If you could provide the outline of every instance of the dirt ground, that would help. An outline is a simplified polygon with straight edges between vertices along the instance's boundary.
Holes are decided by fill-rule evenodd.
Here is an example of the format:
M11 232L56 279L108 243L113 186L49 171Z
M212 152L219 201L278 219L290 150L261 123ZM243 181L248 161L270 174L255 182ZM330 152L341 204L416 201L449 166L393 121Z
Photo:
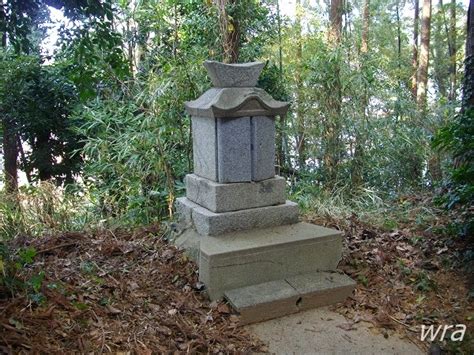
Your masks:
M360 322L355 325L339 314L326 307L324 307L291 315L281 318L248 326L249 331L267 342L269 352L276 354L352 354L376 355L383 354L406 354L413 355L425 353L407 338L400 338L397 332L377 329L372 323Z

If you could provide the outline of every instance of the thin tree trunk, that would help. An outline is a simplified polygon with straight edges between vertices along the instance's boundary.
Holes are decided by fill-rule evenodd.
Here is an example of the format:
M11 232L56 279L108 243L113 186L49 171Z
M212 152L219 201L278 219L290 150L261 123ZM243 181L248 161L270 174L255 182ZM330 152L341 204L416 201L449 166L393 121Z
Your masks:
M465 127L473 125L469 122L472 118L474 107L474 0L470 0L467 15L467 31L466 35L465 58L464 77L462 91L462 100L460 120ZM465 151L455 156L453 166L458 169L464 166L469 166L472 162L471 152Z
M455 2L454 5L451 1L450 8L450 13L449 26L446 18L446 14L445 7L443 3L443 0L439 0L439 9L447 40L448 47L449 61L449 85L448 89L439 90L444 92L443 96L448 97L448 101L451 102L455 99L456 74L456 35L455 30L456 26L455 19L456 12L455 11ZM439 83L444 86L443 81L444 77L440 77L438 80ZM444 52L440 56L444 57ZM446 91L449 93L446 96ZM440 33L437 30L436 33Z
M19 155L21 161L24 166L25 175L26 175L28 183L31 184L32 182L31 172L30 169L28 169L26 164L27 162L25 153L23 148L21 139L20 138L18 134L17 137L17 143L18 147Z
M3 116L2 120L3 130L3 146L4 166L5 182L6 192L14 194L18 191L18 166L17 162L18 158L17 138L14 122L11 118Z
M175 1L173 11L174 9L174 31L173 50L173 58L176 59L178 42L178 19L177 4Z
M465 71L463 87L463 93L462 112L466 112L467 110L474 109L474 0L470 0L467 17L467 31L466 38L465 61Z
M277 163L280 169L285 165L286 157L285 159L284 140L284 135L286 123L286 115L281 115L279 118L279 122L277 134ZM283 85L283 76L282 47L281 24L281 15L280 11L279 0L277 0L277 12L278 34L278 41L279 49L278 53L279 71L279 85Z
M342 23L342 0L331 0L330 15L329 43L337 45L339 44L341 39Z
M303 107L302 89L303 83L301 74L302 64L302 34L301 19L302 13L301 4L301 0L296 0L296 20L295 24L296 34L296 71L295 75L296 89L296 107L297 141L297 146L299 169L303 169L306 164L306 155L305 132L305 127Z
M363 25L362 38L361 51L363 54L368 52L368 38L369 34L370 18L370 13L369 9L370 5L370 0L366 0L364 3L363 16Z
M398 0L396 3L396 9L397 29L397 65L400 70L401 68L401 28L400 9L400 4Z
M282 83L283 77L283 73L282 54L282 44L281 25L281 15L280 11L279 0L277 0L277 14L278 30L278 34L279 54L279 59L278 57L279 64L279 68L280 80Z
M413 71L412 84L412 96L416 101L417 94L417 90L418 56L418 48L419 26L419 0L414 0L414 20L413 41L412 64Z
M339 140L340 130L340 120L342 105L342 89L340 79L340 65L338 57L334 66L334 85L330 88L334 93L330 95L329 110L326 116L324 131L325 149L323 157L323 163L325 167L326 182L329 188L333 187L337 177L337 168L340 158L340 144ZM330 46L337 52L341 42L342 20L343 9L341 0L331 0L330 17L330 25L328 37Z
M126 23L126 31L128 40L127 41L127 51L128 63L130 74L133 78L134 74L134 55L133 50L134 52L133 43L133 38L130 26L130 18L127 18Z
M352 187L357 188L363 184L363 179L362 175L363 171L364 155L364 151L366 139L366 126L367 116L366 112L368 108L368 90L367 85L364 84L361 103L360 125L356 132L354 152L351 173L351 179ZM361 51L361 72L364 73L364 70L366 58L369 48L369 38L370 16L370 0L365 0L363 12L363 25Z
M3 143L4 174L5 176L5 186L7 193L16 194L18 190L18 155L17 136L14 121L12 118L2 115ZM1 47L6 49L7 43L7 29L4 27L1 34ZM0 24L5 22L5 14L2 0L0 10Z
M428 81L429 53L430 53L430 38L431 16L431 0L423 0L422 18L421 39L421 43L419 63L417 83L417 103L420 109L420 110L424 111L426 107L427 85Z
M457 85L456 70L457 72L456 63L457 46L456 43L457 39L456 30L456 0L451 0L450 9L450 28L449 32L450 34L449 38L451 43L450 50L451 48L450 55L450 84L449 101L453 102L456 98L456 87Z
M239 22L237 18L232 18L227 14L226 5L233 5L237 4L238 0L214 0L218 10L221 35L221 39L223 48L223 61L226 63L236 63L239 57L240 43L240 27Z

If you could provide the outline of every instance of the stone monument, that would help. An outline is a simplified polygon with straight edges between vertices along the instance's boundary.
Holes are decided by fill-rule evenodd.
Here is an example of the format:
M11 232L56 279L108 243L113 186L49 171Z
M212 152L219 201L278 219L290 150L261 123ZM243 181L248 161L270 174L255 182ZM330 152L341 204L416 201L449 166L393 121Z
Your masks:
M335 271L341 257L342 237L338 231L298 221L298 205L285 199L285 179L275 175L275 116L286 114L289 104L275 100L262 89L255 87L264 63L227 64L206 60L205 66L214 86L196 100L185 103L186 109L192 119L194 173L186 176L186 197L177 199L177 210L183 232L175 243L187 249L199 264L199 278L205 284L207 293L211 299L225 298L241 314L243 323L251 323L341 301L351 294L355 284L350 278Z

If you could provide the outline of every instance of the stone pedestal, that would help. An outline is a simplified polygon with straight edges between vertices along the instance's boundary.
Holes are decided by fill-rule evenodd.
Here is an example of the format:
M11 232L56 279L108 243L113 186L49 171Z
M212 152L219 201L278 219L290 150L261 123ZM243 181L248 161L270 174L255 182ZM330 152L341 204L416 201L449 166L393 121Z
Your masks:
M329 283L332 297L324 296L327 289L324 282L312 285L313 280L323 280L329 271L333 273L341 257L341 232L305 223L298 223L298 208L296 203L285 200L285 179L275 175L275 116L287 114L288 103L276 101L263 90L255 87L259 74L263 67L263 63L229 64L205 62L214 86L195 101L187 102L186 109L192 118L194 173L186 176L186 197L178 198L176 206L184 231L175 243L186 248L199 264L200 280L205 283L208 295L212 300L226 296L238 311L251 315L245 322L253 322L293 312L297 309L302 309L300 303L293 304L291 299L305 297L305 307L327 304L329 300L340 301L349 294L354 286L354 282L342 274ZM294 289L291 293L282 292L282 300L275 296L273 288L281 284ZM270 299L280 308L278 312L266 312L271 308ZM261 314L260 318L258 296L262 298ZM253 295L251 300L240 299L245 295ZM298 290L290 285L298 280ZM307 295L301 290L309 290Z

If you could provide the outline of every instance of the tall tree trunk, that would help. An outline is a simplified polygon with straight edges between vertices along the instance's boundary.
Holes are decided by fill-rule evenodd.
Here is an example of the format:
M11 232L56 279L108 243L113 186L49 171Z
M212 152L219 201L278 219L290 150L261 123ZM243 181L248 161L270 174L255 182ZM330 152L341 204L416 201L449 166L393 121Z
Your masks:
M236 5L238 2L238 0L214 0L218 10L221 35L221 39L223 48L223 61L226 63L236 63L239 57L240 41L240 27L238 19L234 17L230 17L227 12L226 5Z
M463 91L462 112L474 109L474 0L470 0L467 17L467 27L465 57L465 66L463 87Z
M451 1L449 8L450 12L449 25L446 16L446 12L443 0L439 0L439 10L441 14L443 24L447 40L448 47L449 61L449 80L448 89L444 88L444 96L447 97L449 102L451 102L455 99L456 83L456 15L456 5L455 1ZM443 76L438 81L443 84ZM444 57L444 52L441 56ZM446 96L446 91L449 93Z
M366 139L366 127L368 103L369 99L367 85L364 84L361 102L360 124L356 132L354 153L351 172L351 182L353 188L359 188L363 183L363 179L362 175L363 171L364 155L364 151ZM364 4L363 13L362 44L361 42L361 73L364 74L366 58L369 48L370 7L370 0L365 0Z
M277 127L277 163L280 169L284 166L286 162L285 151L285 142L284 144L285 135L284 135L286 123L286 115L280 115L279 120L279 124ZM279 0L277 0L277 13L278 35L278 52L279 74L279 85L283 85L283 69L282 46L281 23L281 13L280 11Z
M457 72L456 63L457 46L456 43L457 39L456 32L456 0L451 0L450 9L450 21L449 40L451 44L450 47L450 90L448 99L452 102L456 99L456 87L457 85L456 70Z
M331 0L330 11L330 21L329 38L329 42L332 44L338 45L341 39L342 25L342 4L343 4L342 0Z
M417 103L420 109L420 110L424 111L426 107L427 85L428 81L429 53L430 53L430 39L431 17L431 0L423 0L422 17L421 39L421 43L419 63L417 83Z
M416 101L417 95L417 90L418 56L418 48L419 26L419 0L414 0L414 21L413 40L412 63L413 72L412 83L412 96Z
M462 127L472 127L472 118L474 107L474 0L470 0L467 15L467 26L464 68L464 77L462 91L462 101L460 119L459 125ZM464 138L462 143L465 148L461 153L455 155L453 164L456 169L458 169L464 166L469 167L469 164L472 164L472 151L467 150L468 138Z
M370 4L370 0L365 0L364 4L363 13L363 24L362 37L361 52L364 54L368 52L368 38L369 34L370 18L370 10L369 12Z
M337 56L333 74L335 78L334 83L330 89L333 93L329 97L328 111L325 119L323 138L325 142L325 149L323 157L323 162L325 169L327 187L332 188L337 179L337 166L339 162L341 152L339 139L340 131L340 123L342 104L342 89L340 79L340 61L339 56ZM330 26L328 35L329 43L334 51L339 51L341 41L343 5L342 0L331 0L330 17Z
M279 0L277 0L277 15L278 33L278 37L279 55L278 59L279 65L279 70L280 80L282 83L283 79L283 67L282 48L282 44L281 25L281 14L280 9Z
M9 193L16 194L18 187L18 154L17 137L15 125L15 121L13 119L2 114L1 121L2 119L3 139L3 149L5 184L6 191ZM0 30L2 31L1 36L1 47L6 49L7 43L7 30L4 25ZM6 22L4 8L0 5L0 24L5 24ZM3 5L3 1L0 3ZM1 108L0 113L1 115Z
M400 70L401 68L401 48L402 40L401 35L402 35L401 31L401 27L400 8L400 4L399 0L397 0L396 5L396 10L397 30L397 65Z
M296 20L295 24L296 34L296 71L295 75L296 89L296 113L297 135L296 139L299 165L299 169L303 169L306 164L306 155L305 132L305 128L303 104L303 97L302 99L303 91L303 85L301 73L302 67L302 34L301 19L302 15L301 0L296 0Z

